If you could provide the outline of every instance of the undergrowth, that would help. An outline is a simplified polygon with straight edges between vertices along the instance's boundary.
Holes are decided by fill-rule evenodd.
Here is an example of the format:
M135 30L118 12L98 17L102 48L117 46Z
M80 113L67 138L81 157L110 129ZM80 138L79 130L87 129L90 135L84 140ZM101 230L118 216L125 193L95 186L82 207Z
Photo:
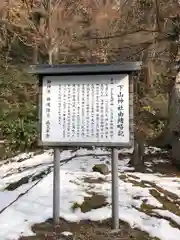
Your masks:
M13 155L19 152L35 148L36 144L37 134L37 105L36 101L37 97L37 85L36 80L22 69L12 66L7 69L1 65L0 68L0 106L0 127L1 131L0 136L1 139L5 140L5 143L1 152L0 159L2 159Z

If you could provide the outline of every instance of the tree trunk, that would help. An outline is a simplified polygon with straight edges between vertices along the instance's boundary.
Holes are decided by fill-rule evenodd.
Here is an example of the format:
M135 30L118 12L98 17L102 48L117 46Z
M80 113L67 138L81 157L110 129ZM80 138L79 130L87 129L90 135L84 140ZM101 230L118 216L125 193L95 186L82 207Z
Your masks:
M172 98L170 108L170 112L169 119L170 117L169 127L172 134L171 147L172 145L172 160L174 164L180 168L180 71L177 75L175 85L172 92Z
M140 133L135 133L134 140L134 147L133 154L131 156L130 162L129 162L131 166L133 166L137 172L138 171L143 172L144 170L144 143L145 145L144 136Z
M33 64L37 64L38 62L38 57L39 51L38 53L38 48L37 44L36 44L33 49Z
M169 104L168 121L166 126L164 130L161 135L157 138L148 143L150 144L150 145L162 148L167 148L171 147L172 149L172 161L179 169L180 167L180 72L175 69L175 63L178 63L180 55L180 49L178 49L178 45L174 40L171 45L171 55L176 57L169 62L169 68L171 69L169 73L170 85L169 100ZM174 77L175 81L173 79Z

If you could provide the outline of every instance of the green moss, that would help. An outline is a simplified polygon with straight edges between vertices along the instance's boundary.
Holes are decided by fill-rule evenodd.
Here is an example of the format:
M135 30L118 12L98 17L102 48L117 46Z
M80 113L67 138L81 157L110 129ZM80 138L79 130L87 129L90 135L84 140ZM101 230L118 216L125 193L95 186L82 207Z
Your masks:
M85 181L83 182L90 183L99 183L99 184L104 182L106 181L102 178L101 177L97 178L92 178L88 177L83 179Z
M163 204L163 208L164 210L168 210L173 213L179 216L180 216L180 210L179 205L178 207L174 201L171 202L168 198L168 196L164 190L163 194L164 192L164 196L160 196L162 195L155 189L150 189L150 191L151 195L155 197L159 202Z
M127 182L129 182L133 184L133 186L142 187L142 188L146 188L147 186L146 187L142 181L138 181L130 179L128 179Z
M147 204L144 200L143 203L142 202L140 209L141 207L141 210L145 211L147 213L152 213L152 211L155 207L153 205Z
M71 206L72 210L74 210L78 208L80 208L83 213L88 212L93 209L97 209L105 206L109 203L106 202L106 200L105 196L96 194L94 194L90 197L85 197L83 202L84 203L80 204L76 202Z
M128 179L128 176L124 174L122 174L118 177L122 180L124 180Z

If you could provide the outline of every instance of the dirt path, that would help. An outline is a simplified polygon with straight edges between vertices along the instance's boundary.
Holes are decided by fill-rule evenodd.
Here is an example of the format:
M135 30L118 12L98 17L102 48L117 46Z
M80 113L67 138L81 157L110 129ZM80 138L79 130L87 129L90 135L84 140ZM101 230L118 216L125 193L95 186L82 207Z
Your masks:
M82 221L79 223L71 223L67 222L62 219L60 219L60 225L53 228L52 221L50 220L44 223L38 224L33 226L33 232L37 235L35 236L25 237L21 237L20 240L58 240L61 235L61 232L68 231L68 232L72 232L73 234L74 239L79 240L135 240L156 240L156 238L152 238L147 234L139 230L133 229L130 228L129 225L121 221L120 224L120 228L118 231L114 230L111 229L111 220L107 220L102 222ZM70 240L73 237L69 237Z

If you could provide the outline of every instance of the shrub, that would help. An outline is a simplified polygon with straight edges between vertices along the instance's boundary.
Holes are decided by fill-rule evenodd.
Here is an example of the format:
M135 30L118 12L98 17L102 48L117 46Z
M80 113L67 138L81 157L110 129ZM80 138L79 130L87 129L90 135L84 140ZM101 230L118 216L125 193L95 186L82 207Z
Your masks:
M36 132L37 118L36 102L37 96L37 89L36 80L31 76L21 69L16 67L10 67L6 70L2 65L0 68L0 121L1 137L7 141L7 145L8 155L21 151L30 150L36 146L37 130ZM3 158L7 156L0 156Z

